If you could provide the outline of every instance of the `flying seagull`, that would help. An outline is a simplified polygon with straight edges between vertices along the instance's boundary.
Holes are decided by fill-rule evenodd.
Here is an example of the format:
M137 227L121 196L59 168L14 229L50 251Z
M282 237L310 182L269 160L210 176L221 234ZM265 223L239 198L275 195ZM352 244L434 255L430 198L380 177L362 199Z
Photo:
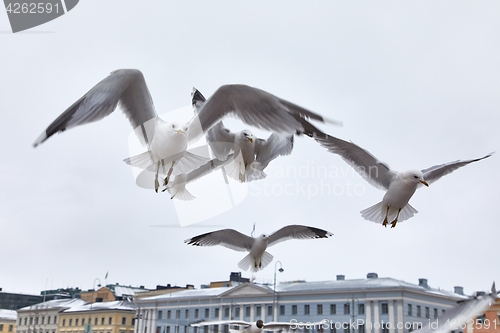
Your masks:
M416 333L447 333L454 330L465 331L465 329L471 321L476 319L476 317L481 315L494 303L498 294L495 287L495 283L492 284L491 293L485 294L480 294L458 302L457 306L447 311L434 322L430 322L424 325L421 329L414 331Z
M281 135L276 133L272 133L267 140L258 138L249 130L245 129L239 132L232 132L224 126L223 122L221 120L207 131L206 136L207 141L214 155L218 160L223 161L227 160L230 155L235 160L225 167L227 174L234 179L243 182L249 182L267 177L264 170L271 161L279 156L289 155L293 149L294 135ZM203 96L195 87L192 94L192 104L195 109L195 113L199 111L206 101Z
M183 241L189 245L200 246L210 246L221 245L236 251L247 251L250 253L242 259L238 264L241 269L246 270L250 268L255 272L264 268L273 260L273 256L266 251L267 247L289 239L306 239L327 238L334 235L327 231L313 227L300 225L290 225L282 228L270 235L263 234L256 238L250 237L239 232L233 229L225 229L207 233Z
M286 329L286 330L291 329L301 328L305 327L309 329L315 328L319 330L319 329L328 324L328 320L324 320L319 322L309 322L305 323L297 322L273 322L265 323L260 319L255 322L248 322L240 320L233 320L211 321L203 321L195 323L190 324L190 326L195 327L217 325L232 325L245 326L245 329L241 330L229 330L235 333L239 332L250 333L262 333L262 331L272 331Z
M490 157L492 153L480 158L473 159L462 161L459 160L435 166L421 170L411 170L402 172L398 172L391 169L367 151L352 142L348 142L328 135L324 135L316 138L317 141L331 152L337 154L356 170L362 177L375 187L386 190L386 192L381 202L361 211L362 218L381 224L386 227L391 219L391 228L395 227L398 221L401 222L414 216L418 211L409 204L410 199L418 187L423 185L428 186L442 177L465 165Z
M148 151L142 155L126 160L129 164L144 166L144 159L156 168L155 191L159 188L158 175L160 168L165 167L170 168L163 183L166 185L173 171L186 155L186 150L189 142L194 142L226 115L232 115L249 125L279 133L290 134L295 133L313 136L314 127L309 123L308 119L325 122L323 117L264 91L244 85L225 85L220 87L188 123L168 122L159 118L156 112L142 72L136 69L120 69L113 72L96 85L51 123L35 141L33 145L35 148L57 132L61 132L76 126L100 120L113 112L119 103L141 142L147 147ZM190 160L187 164L193 166L206 164L206 159L189 156Z

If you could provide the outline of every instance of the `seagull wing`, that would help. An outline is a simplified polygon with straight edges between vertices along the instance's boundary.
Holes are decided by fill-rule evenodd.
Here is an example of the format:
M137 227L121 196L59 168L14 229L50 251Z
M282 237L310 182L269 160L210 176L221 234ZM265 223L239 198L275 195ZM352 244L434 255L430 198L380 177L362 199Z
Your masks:
M290 225L280 229L272 234L271 235L268 243L268 247L280 242L291 239L308 239L323 238L327 238L333 235L333 234L327 231L318 228L300 225Z
M294 139L293 135L288 136L284 137L284 136L274 133L269 136L268 140L257 139L255 145L254 152L256 155L256 161L260 163L260 167L262 170L266 168L270 161L274 159L279 156L284 156L290 154L293 148Z
M71 106L54 121L48 127L33 144L35 147L46 140L54 134L76 126L100 120L113 112L119 103L134 129L157 117L151 96L147 87L143 74L139 70L133 69L121 69L113 72L107 77L101 81ZM145 141L139 134L140 141Z
M459 160L439 165L434 166L423 170L421 170L423 174L424 178L428 183L432 183L438 180L442 177L468 164L479 161L486 158L490 157L493 153L491 153L483 157L474 159L462 161Z
M192 97L192 106L196 115L199 111L203 105L205 103L206 99L200 91L193 87L193 90L191 95Z
M236 251L249 251L254 243L254 239L239 232L233 229L225 229L217 231L207 233L200 235L196 236L190 239L183 241L189 245L198 246L210 246L221 245L228 248L232 249Z
M380 189L388 189L391 182L397 174L395 171L390 170L388 166L380 161L370 153L352 142L348 142L329 135L322 135L315 138L320 144L331 152L337 154L352 167L359 174L372 185Z
M432 327L427 326L421 329L414 331L416 333L445 333L462 328L478 316L482 314L494 303L497 293L493 283L492 293L485 295L470 298L459 302L457 306L449 310L437 319L438 327Z
M224 320L220 321L203 321L191 324L190 325L190 326L195 327L203 326L216 325L237 325L248 326L252 324L250 323L245 321L237 320Z
M226 160L229 154L234 153L234 149L236 134L231 132L230 130L225 127L222 120L215 125L207 131L206 136L207 141L211 148L214 155L220 160Z
M220 120L227 115L231 115L241 120L246 124L270 131L287 134L304 133L308 118L323 122L326 120L319 115L294 104L281 99L273 95L262 90L244 85L224 85L219 88L205 103L191 122L189 130L189 140L192 141L197 139Z

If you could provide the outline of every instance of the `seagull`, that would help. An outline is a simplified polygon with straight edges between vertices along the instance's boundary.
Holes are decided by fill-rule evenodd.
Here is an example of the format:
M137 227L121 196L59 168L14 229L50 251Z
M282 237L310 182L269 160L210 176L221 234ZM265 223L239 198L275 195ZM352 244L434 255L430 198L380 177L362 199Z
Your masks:
M331 152L337 154L350 165L366 180L375 187L386 190L386 192L381 202L361 211L361 216L367 220L379 223L386 227L390 219L392 219L391 228L395 227L398 221L401 222L414 216L418 211L409 204L410 199L418 187L423 185L428 186L442 177L465 165L490 157L494 153L491 153L483 157L462 161L459 160L435 166L421 170L410 170L402 172L398 172L391 169L367 151L352 142L348 142L328 135L323 135L316 138L317 141Z
M223 122L220 121L207 131L206 136L207 141L214 155L217 159L222 161L227 160L230 155L234 158L234 163L229 164L226 168L227 174L234 179L243 182L248 182L264 178L268 175L263 171L271 161L279 156L289 155L293 149L294 135L285 136L274 133L269 136L267 140L257 138L250 130L246 129L239 132L232 132L224 126ZM192 95L192 104L195 109L195 113L199 111L206 101L203 95L194 87Z
M448 310L433 323L430 322L421 329L414 331L416 333L447 333L456 330L466 331L463 329L477 318L475 317L482 315L495 301L498 294L495 287L495 283L492 284L491 293L479 295L463 300L459 301L457 305L453 309Z
M207 321L198 322L196 323L190 324L190 326L195 327L215 325L233 325L246 326L245 330L229 330L235 333L239 332L250 333L262 333L262 331L272 331L286 329L286 330L291 329L301 328L305 327L309 329L314 328L323 328L326 324L328 327L328 320L325 319L319 322L312 322L302 323L294 321L288 322L273 322L265 323L260 319L255 322L248 322L240 320Z
M270 235L263 234L256 238L250 237L239 232L233 229L224 229L199 235L183 241L189 245L198 246L210 246L221 245L236 251L247 251L250 253L242 259L237 265L242 269L247 271L250 267L254 273L264 268L273 260L273 256L269 253L265 251L268 247L280 242L291 239L306 239L327 238L334 235L327 231L313 227L300 225L290 225L282 228Z
M314 128L307 120L311 119L321 122L342 123L326 119L319 115L259 89L240 84L224 85L219 88L188 123L168 122L161 119L156 112L142 72L136 69L120 69L112 72L72 105L47 127L32 145L36 147L56 133L61 132L76 126L100 120L113 112L119 104L130 122L141 143L147 147L148 151L138 156L125 160L127 163L144 167L145 161L149 168L152 163L156 169L155 182L155 192L159 190L158 173L161 168L167 166L169 170L163 184L167 184L175 167L182 163L182 159L186 157L187 144L194 142L226 115L232 115L249 125L279 133L291 134L320 135L313 132ZM203 165L207 160L188 155L189 160L187 164Z

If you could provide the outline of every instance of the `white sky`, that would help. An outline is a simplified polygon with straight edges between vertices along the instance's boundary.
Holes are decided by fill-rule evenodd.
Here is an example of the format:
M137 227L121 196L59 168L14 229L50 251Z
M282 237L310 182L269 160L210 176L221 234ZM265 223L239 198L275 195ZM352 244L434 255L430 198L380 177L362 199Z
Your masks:
M53 120L112 70L135 67L143 72L159 114L188 105L193 85L208 97L222 84L240 83L258 87L325 116L345 122L343 128L316 124L328 133L361 145L396 170L427 167L455 160L479 157L499 149L500 101L500 39L499 2L489 1L387 1L381 2L283 1L146 1L110 0L81 2L63 17L23 33L11 34L7 14L0 10L1 122L4 128L0 133L0 247L1 259L0 286L5 291L37 293L46 288L71 287L92 288L95 277L104 282L104 275L109 272L108 282L153 287L159 284L198 285L228 278L244 254L221 247L205 248L186 246L182 240L225 226L250 234L254 222L257 234L272 232L287 224L305 224L327 229L335 234L330 240L288 241L268 249L276 260L256 275L258 282L272 281L277 259L286 271L278 274L278 281L304 279L310 281L329 280L342 273L348 278L364 278L369 271L414 283L425 277L431 286L451 290L458 284L468 293L486 289L500 276L498 257L499 154L459 170L426 188L419 189L410 202L420 213L391 230L363 219L358 212L382 200L383 193L362 180L337 156L329 153L309 138L296 138L293 154L270 163L267 179L250 186L247 197L236 208L202 222L203 228L164 228L151 226L180 224L170 196L137 187L130 168L121 161L129 156L128 139L132 128L120 111L101 121L56 135L35 150L30 145ZM313 173L323 168L331 171L325 178ZM230 129L245 129L236 122ZM290 170L303 172L292 178ZM212 193L208 185L201 191ZM264 195L266 188L275 194ZM328 186L336 193L326 193Z

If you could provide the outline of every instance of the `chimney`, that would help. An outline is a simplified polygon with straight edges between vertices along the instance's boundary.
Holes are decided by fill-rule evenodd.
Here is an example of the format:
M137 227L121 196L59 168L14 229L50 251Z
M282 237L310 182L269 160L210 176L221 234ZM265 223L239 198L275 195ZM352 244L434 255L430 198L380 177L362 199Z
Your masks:
M428 280L424 278L419 278L419 286L426 288L429 288L428 284Z
M345 275L337 275L336 278L337 281L341 281L345 280Z
M373 272L367 274L367 279L376 279L378 278L378 274Z
M463 287L459 286L455 286L454 289L454 293L461 295L464 295Z

